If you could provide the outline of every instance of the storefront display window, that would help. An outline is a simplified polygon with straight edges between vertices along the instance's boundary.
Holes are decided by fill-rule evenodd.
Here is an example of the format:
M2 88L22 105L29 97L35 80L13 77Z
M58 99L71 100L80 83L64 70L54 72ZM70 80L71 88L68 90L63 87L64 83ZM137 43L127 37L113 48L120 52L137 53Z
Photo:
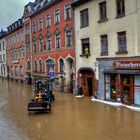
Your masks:
M140 76L134 76L134 104L139 105L140 105Z
M105 80L106 78L106 83L105 81L106 85L106 99L116 100L117 98L116 85L117 85L116 80L117 76L114 74L109 74L111 75L106 75Z

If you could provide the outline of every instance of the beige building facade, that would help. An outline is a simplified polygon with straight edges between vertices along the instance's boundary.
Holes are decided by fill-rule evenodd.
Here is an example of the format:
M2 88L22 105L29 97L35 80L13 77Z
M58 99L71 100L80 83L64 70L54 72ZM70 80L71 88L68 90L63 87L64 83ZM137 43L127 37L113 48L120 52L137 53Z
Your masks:
M140 31L139 27L140 15L140 0L85 0L76 0L73 5L75 12L75 29L76 63L76 69L77 77L78 81L81 81L84 92L87 92L87 95L96 95L99 99L119 100L124 103L129 104L135 104L134 101L135 98L139 97L139 95L135 95L135 93L139 94L139 83L137 86L138 91L135 92L135 83L139 80L139 73L135 74L139 71L139 66L135 68L131 65L139 65L140 48ZM117 69L114 68L115 63L120 64L128 64L128 67L124 67ZM115 86L111 85L111 75L115 75L114 85ZM123 82L126 80L128 82L128 86L123 86ZM88 54L86 51L86 47L83 49L84 44L88 46ZM93 77L92 83L87 77ZM130 96L126 99L124 94L126 90L126 96ZM82 23L87 26L82 27ZM106 74L110 78L106 79ZM107 81L110 84L106 85ZM127 80L126 77L130 77ZM89 87L92 85L92 88Z

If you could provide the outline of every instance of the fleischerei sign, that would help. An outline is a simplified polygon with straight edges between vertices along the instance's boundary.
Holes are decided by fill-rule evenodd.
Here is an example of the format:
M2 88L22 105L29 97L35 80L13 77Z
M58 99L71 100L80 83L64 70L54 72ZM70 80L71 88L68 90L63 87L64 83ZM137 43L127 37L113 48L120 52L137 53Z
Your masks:
M118 69L119 70L123 69L130 70L140 70L140 61L114 61L113 66L114 69Z

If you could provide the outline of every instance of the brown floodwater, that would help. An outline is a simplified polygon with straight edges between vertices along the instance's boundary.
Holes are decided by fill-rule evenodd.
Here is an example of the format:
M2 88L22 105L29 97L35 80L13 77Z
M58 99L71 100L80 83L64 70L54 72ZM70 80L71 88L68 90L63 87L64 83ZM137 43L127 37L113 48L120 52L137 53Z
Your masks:
M55 94L56 101L52 105L52 113L45 113L37 114L39 113L29 115L27 111L27 104L33 95L32 86L0 79L0 140L140 140L140 112L135 112L123 107L119 108L114 107L107 105L99 103L92 102L89 97L75 98L72 94L56 93Z

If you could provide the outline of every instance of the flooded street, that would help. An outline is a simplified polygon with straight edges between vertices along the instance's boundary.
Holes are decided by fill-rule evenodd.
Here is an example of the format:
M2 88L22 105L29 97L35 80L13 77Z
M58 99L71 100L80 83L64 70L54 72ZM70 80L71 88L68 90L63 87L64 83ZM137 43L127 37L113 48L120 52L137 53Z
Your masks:
M28 115L27 108L27 104L33 95L32 87L31 86L14 82L10 82L5 80L3 82L0 78L0 140L140 140L140 112L132 111L126 108L117 108L103 104L99 103L95 103L91 101L89 97L80 98L76 98L71 94L54 93L56 99L52 106L52 112L50 113L36 114Z

